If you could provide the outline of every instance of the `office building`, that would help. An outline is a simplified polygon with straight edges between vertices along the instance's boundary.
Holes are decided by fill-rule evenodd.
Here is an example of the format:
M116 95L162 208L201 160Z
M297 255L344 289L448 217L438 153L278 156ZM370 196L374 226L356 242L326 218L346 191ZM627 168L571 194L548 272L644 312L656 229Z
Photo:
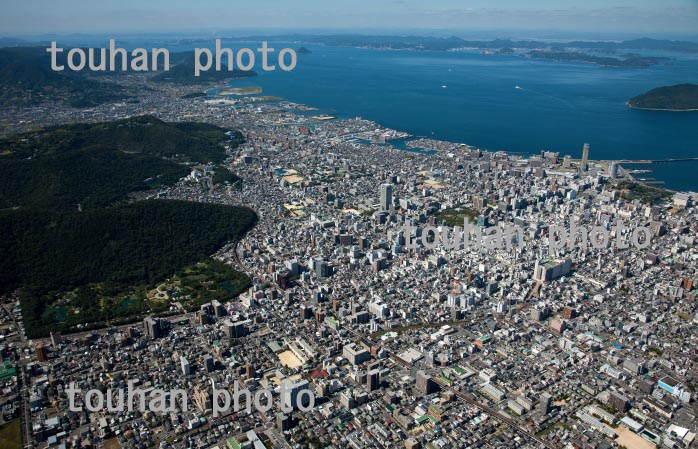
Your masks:
M146 318L144 321L144 331L147 336L152 339L156 339L161 337L162 333L160 319Z
M550 394L545 393L540 396L540 399L539 410L542 415L547 415L550 411L550 409L552 397Z
M375 391L379 388L380 384L380 372L377 368L373 370L369 371L367 378L367 387L369 392Z
M356 343L352 343L343 347L343 356L353 365L358 365L366 361L370 360L371 356L369 350L364 347L357 347Z
M533 279L542 282L549 282L569 274L571 270L571 259L565 259L563 260L548 260L536 261L534 269Z
M190 365L187 359L183 356L181 356L180 359L181 368L182 372L185 376L190 375L191 371Z
M43 342L39 341L36 346L35 353L36 357L39 362L47 362L48 360L48 352L46 347Z
M428 374L421 370L416 373L416 389L420 392L424 394L430 394L435 392L438 390L438 386L432 379Z
M204 365L206 372L210 373L210 372L214 371L215 367L215 364L212 356L208 355L204 358Z
M628 398L621 394L616 392L611 392L609 396L609 402L612 407L619 411L624 412L630 409L630 403Z
M393 184L382 184L380 187L380 211L389 211L392 209L393 201Z
M291 429L292 427L293 420L291 415L287 415L279 411L276 416L276 426L278 431L283 432Z
M304 390L309 390L309 384L307 380L302 380L297 382L286 382L283 392L283 401L284 407L295 409L299 408L299 405L306 407L310 405L310 398L308 394L300 394Z
M585 143L583 148L582 157L579 169L580 172L585 172L588 170L589 150L589 144Z

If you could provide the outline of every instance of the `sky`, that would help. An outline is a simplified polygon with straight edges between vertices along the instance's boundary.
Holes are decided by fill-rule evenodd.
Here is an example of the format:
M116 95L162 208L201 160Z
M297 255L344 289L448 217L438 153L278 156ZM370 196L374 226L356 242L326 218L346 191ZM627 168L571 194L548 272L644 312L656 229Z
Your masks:
M129 32L146 32L201 30L231 30L276 29L305 31L315 29L346 31L365 29L486 30L553 30L648 35L680 33L698 34L698 0L416 0L106 0L1 0L0 36L60 33Z

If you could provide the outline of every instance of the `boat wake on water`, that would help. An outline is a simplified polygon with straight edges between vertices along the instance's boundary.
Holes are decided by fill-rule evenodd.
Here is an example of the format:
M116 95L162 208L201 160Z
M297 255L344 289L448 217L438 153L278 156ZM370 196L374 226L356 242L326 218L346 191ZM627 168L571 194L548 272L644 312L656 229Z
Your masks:
M567 100L563 98L552 95L534 90L522 87L518 85L516 85L514 90L517 90L529 92L534 94L543 96L554 99L563 103L568 106L572 106L572 104Z

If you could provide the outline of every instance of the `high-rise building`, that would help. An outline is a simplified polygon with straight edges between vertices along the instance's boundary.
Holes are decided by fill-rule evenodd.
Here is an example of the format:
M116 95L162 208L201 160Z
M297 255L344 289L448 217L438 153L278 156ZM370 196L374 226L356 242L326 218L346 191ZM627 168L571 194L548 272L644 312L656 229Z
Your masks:
M277 277L277 283L282 290L287 290L290 286L290 272L288 271L284 271L280 273L279 273Z
M580 172L584 172L588 170L589 150L589 144L585 142L583 149L582 157L579 169Z
M565 321L561 319L557 318L550 323L550 327L552 331L558 334L561 334L566 330L567 326Z
M147 318L144 321L144 330L146 335L151 339L155 339L159 338L162 334L162 332L159 319Z
M430 394L438 390L438 385L432 380L431 376L420 370L416 374L416 389L420 392L424 394Z
M609 401L610 405L614 407L617 411L625 412L630 409L630 402L628 398L621 394L616 392L611 392L609 396Z
M571 157L568 155L563 158L563 162L562 164L563 168L570 168L571 164Z
M390 211L392 207L393 203L393 184L382 184L380 187L380 211Z
M611 179L618 179L619 175L619 165L617 161L612 161L609 167L609 175Z
M285 388L283 392L283 401L284 407L289 408L298 409L299 404L306 407L310 404L310 398L308 394L299 394L304 390L308 390L309 384L307 380L302 380L294 383L290 382L286 382Z
M239 338L243 337L248 334L247 325L251 321L247 320L232 322L230 320L226 320L223 327L226 337L233 338Z
M215 363L212 356L208 355L204 358L204 364L205 368L208 373L214 371L215 367Z
M190 374L191 372L190 365L187 359L183 356L180 357L181 368L182 372L185 376Z
M279 411L276 416L276 426L278 431L283 432L289 430L293 427L293 420L291 415L287 415Z
M563 309L562 314L563 318L568 319L572 319L576 318L577 314L577 310L569 306L565 306Z
M305 305L301 305L299 309L300 317L301 320L309 319L313 317L313 308L309 306Z
M567 257L566 259L552 260L537 260L534 267L533 278L535 280L545 282L549 282L569 274L571 270L571 260Z
M316 275L320 278L325 278L331 276L332 272L332 268L325 260L321 260L315 265L315 269Z
M221 317L225 315L226 311L225 312L225 307L218 301L217 300L213 300L211 304L212 304L212 306L213 312L216 318Z
M206 414L212 411L213 404L212 397L211 393L207 387L203 386L198 386L194 388L193 401L198 410L203 414Z
M378 369L374 369L368 372L367 381L367 385L369 393L378 389L380 384L380 372Z
M366 361L370 360L371 356L369 350L363 346L359 347L354 343L351 343L343 347L343 356L353 365L358 365Z
M541 414L546 415L550 412L550 406L552 397L549 393L545 393L540 396L540 401L539 410Z
M36 357L39 362L47 362L48 360L48 352L46 347L43 342L39 341L36 346L35 353Z
M484 197L480 195L474 195L472 199L474 207L477 211L479 211L484 208L487 204L487 198Z
M548 316L549 309L541 309L533 308L531 312L531 320L537 322L545 320Z
M201 326L209 324L209 315L203 311L200 311L196 313L197 322Z

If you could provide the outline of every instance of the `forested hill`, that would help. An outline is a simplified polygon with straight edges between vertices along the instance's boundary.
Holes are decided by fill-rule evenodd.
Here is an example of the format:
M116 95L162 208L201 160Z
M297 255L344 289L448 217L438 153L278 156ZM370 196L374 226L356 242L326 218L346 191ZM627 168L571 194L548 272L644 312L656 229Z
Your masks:
M133 99L133 93L121 86L106 79L102 80L91 79L81 72L63 71L59 72L51 70L50 56L43 47L19 47L15 48L0 48L0 106L23 106L36 104L46 101L61 101L70 106L78 108L91 107L104 103ZM65 53L59 58L59 64L65 64Z
M58 101L75 108L95 107L101 104L121 101L138 102L138 89L126 87L115 82L115 78L124 75L123 71L93 71L85 69L78 72L69 70L55 71L51 69L51 56L44 47L14 47L0 49L0 106L21 106L34 105L50 101ZM180 85L197 85L215 83L230 79L258 76L255 71L227 70L208 70L196 77L194 69L194 51L170 53L170 71L161 70L152 76L153 81L160 83L170 83ZM56 64L65 66L68 49L56 55ZM115 67L121 67L121 57L117 55ZM227 69L227 59L223 58L224 67ZM126 73L134 73L127 69Z
M0 140L0 209L22 206L29 206L53 209L71 209L107 206L126 198L129 193L172 183L189 173L190 168L182 163L220 163L226 156L225 146L234 147L244 140L238 132L227 133L224 129L209 124L193 123L167 123L151 116L142 116L106 123L61 125Z
M155 288L157 284L200 263L214 263L207 257L228 242L239 239L255 224L257 217L251 209L189 202L155 200L138 202L80 213L51 212L28 209L0 212L0 279L1 295L18 287L27 332L30 337L46 336L51 331L71 332L85 325L100 326L112 320L141 319L143 314L167 312L172 302L149 300L147 292ZM250 286L246 276L220 264L197 278L198 284L181 297L181 301L191 311L210 299L229 300ZM214 283L211 274L215 274L219 281Z
M193 51L172 53L170 60L172 65L168 71L163 71L152 77L153 81L160 83L169 83L181 85L197 85L211 83L215 83L231 79L246 78L254 77L258 76L257 72L253 70L246 71L235 69L228 72L228 60L226 56L221 57L222 70L218 71L213 69L202 71L199 76L195 76L195 55Z
M670 110L675 111L681 111L698 110L698 85L692 84L681 84L677 85L655 88L641 95L634 97L628 101L628 106L639 109Z
M249 278L208 257L227 243L237 241L256 223L257 215L247 208L178 201L153 200L130 202L129 193L172 183L189 173L191 163L219 163L226 158L226 147L232 148L242 142L242 135L212 125L193 123L166 123L149 115L106 123L57 126L0 140L0 296L18 292L28 335L32 337L46 336L49 331L70 332L85 328L141 319L144 314L167 313L174 301L190 311L213 299L227 301L249 287ZM152 297L151 292L162 282L171 282L167 288L174 293ZM229 180L238 178L221 167L216 168L216 176Z

